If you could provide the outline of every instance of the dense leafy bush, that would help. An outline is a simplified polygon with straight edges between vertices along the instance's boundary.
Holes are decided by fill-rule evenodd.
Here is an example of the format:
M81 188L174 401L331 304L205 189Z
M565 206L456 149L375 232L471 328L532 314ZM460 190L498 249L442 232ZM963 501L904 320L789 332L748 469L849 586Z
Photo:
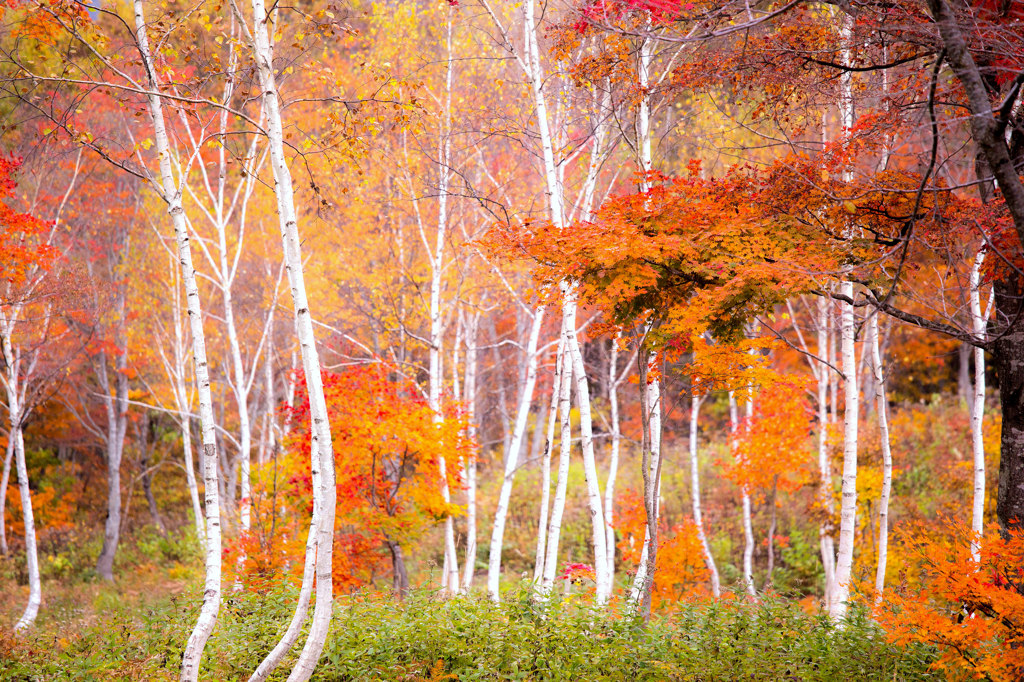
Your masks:
M643 628L632 620L593 613L570 597L544 608L523 594L513 595L500 607L475 597L443 601L428 593L417 593L400 606L387 597L365 595L339 599L331 634L315 679L326 681L369 680L859 680L941 680L927 669L934 656L927 646L897 647L887 644L876 627L858 612L839 630L822 617L806 614L793 604L771 601L756 605L734 602L688 606ZM0 680L104 680L176 679L182 648L197 605L174 598L142 605L116 605L103 600L104 622L87 623L76 632L59 632L56 622L23 641L0 641ZM293 594L274 593L256 596L240 593L225 599L218 628L206 651L204 679L245 679L273 644L290 616ZM284 680L287 662L279 677Z

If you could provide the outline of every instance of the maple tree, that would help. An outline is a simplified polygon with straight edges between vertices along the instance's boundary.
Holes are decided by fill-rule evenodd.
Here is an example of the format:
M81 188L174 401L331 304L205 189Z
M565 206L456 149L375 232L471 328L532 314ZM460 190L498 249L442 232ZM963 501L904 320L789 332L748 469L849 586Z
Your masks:
M991 531L978 543L978 550L972 550L973 532L954 524L943 533L917 526L903 533L904 551L911 555L909 564L904 570L903 585L887 593L883 602L875 607L876 616L887 627L887 636L898 643L924 641L938 646L942 653L935 665L952 679L978 679L1007 680L1018 679L1024 667L1020 644L1024 635L1021 623L1024 599L1021 587L1021 560L1024 555L1024 539L1016 528L1005 535Z
M335 438L337 493L341 502L335 533L341 539L332 577L341 590L367 583L368 568L378 563L382 550L390 554L394 592L402 596L410 586L404 551L428 529L448 518L462 513L461 506L445 501L441 493L441 457L472 458L474 445L466 437L464 418L454 405L446 407L443 421L435 421L432 409L415 385L395 374L395 370L379 362L323 376L330 417L339 425ZM308 513L312 480L308 466L302 463L301 453L308 451L310 438L308 398L300 393L290 416L297 423L286 445L288 450L277 478L288 483L276 494L288 504L292 514ZM443 472L452 491L462 486L457 468L449 467ZM246 571L266 572L259 559L248 560ZM257 517L279 513L273 504L263 510L258 504ZM264 517L259 524L266 527L271 522Z

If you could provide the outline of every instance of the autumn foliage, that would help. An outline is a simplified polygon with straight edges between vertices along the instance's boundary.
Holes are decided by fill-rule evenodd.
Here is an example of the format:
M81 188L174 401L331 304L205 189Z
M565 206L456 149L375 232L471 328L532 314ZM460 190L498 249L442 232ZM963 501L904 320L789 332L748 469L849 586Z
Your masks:
M704 560L696 525L689 519L671 526L662 517L659 532L659 542L655 578L652 593L652 608L666 612L682 602L708 596L706 588L709 572ZM647 522L642 496L633 490L627 490L620 493L617 505L618 513L617 530L619 538L618 547L622 560L635 569L641 558Z
M979 560L975 562L971 553L971 533L955 523L950 536L919 524L901 535L913 563L902 574L902 584L885 593L884 600L876 608L876 615L891 641L901 644L924 642L938 646L940 653L936 665L949 680L985 679L999 681L1020 680L1024 671L1024 531L1011 530L1002 535L996 527L988 528L980 543Z
M442 499L442 481L446 481L451 492L461 490L461 467L472 454L471 442L465 437L465 420L456 404L447 406L442 416L435 415L416 385L382 363L353 367L338 373L323 373L324 387L333 428L338 504L334 560L334 586L345 592L370 583L388 572L388 551L391 545L407 548L421 538L424 532L451 515L461 515L461 507ZM261 470L253 499L254 531L242 537L226 557L245 555L245 572L255 577L282 572L300 574L305 522L312 510L312 478L308 453L311 446L308 397L301 392L290 415L296 426L279 460ZM447 464L443 478L440 467L442 456Z

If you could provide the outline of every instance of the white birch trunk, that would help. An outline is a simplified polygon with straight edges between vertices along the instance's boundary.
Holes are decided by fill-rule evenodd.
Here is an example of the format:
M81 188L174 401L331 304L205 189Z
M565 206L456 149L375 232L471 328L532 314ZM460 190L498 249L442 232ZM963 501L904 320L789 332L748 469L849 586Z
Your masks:
M466 347L464 387L464 397L467 413L467 435L470 441L475 443L478 431L476 412L477 381L478 335L480 312L476 312L468 316L465 340ZM477 465L475 454L466 461L466 475L467 531L465 561L463 569L462 590L467 593L472 585L475 571L477 548Z
M560 453L555 492L552 502L551 516L549 524L545 550L546 554L544 569L541 585L541 593L544 597L550 594L556 574L561 523L564 512L571 453L571 426L570 422L572 365L567 352L563 352L561 359L561 384L558 390L560 422Z
M744 548L742 565L744 588L750 596L756 597L756 590L753 577L753 562L754 542L752 526L751 501L747 488L744 484L741 488L741 508L742 524L744 535ZM738 408L734 394L731 390L728 395L730 422L730 433L734 443L738 433ZM748 400L748 420L751 415L752 409L752 401Z
M888 538L888 515L892 481L892 461L887 414L888 410L885 386L885 375L883 369L879 338L878 313L872 314L868 322L869 327L867 331L871 345L871 362L873 373L876 404L880 434L883 463L883 479L879 505L879 523L878 558L875 582L876 599L880 599L884 589L887 558Z
M2 474L0 477L0 554L6 558L9 553L9 549L7 541L5 521L5 517L7 490L9 483L9 479L14 453L14 441L13 434L9 433L5 450L4 464Z
M602 606L610 597L611 585L607 567L607 540L598 475L593 442L592 423L588 382L575 328L576 310L575 295L568 291L568 287L564 287L563 318L574 323L566 326L565 352L571 359L576 386L577 404L579 410L582 457L587 489L588 508L590 513L594 548L594 563L596 583L596 603Z
M614 587L616 548L616 538L614 524L614 497L620 454L621 435L618 396L618 344L621 334L617 334L612 341L609 361L608 378L610 434L610 446L608 472L604 495L604 511L605 515L607 563L610 585Z
M819 492L820 504L825 517L819 525L819 542L824 574L824 601L826 610L830 609L835 579L835 549L830 519L833 513L831 460L829 455L828 442L829 412L828 407L829 376L833 373L832 369L824 364L819 363L816 369L818 412L818 444ZM819 354L824 354L826 349L831 345L829 340L830 330L829 300L823 296L818 299L817 320L817 345Z
M857 492L856 488L859 406L858 370L855 346L855 329L854 310L851 303L841 302L841 347L842 369L844 376L844 449L839 547L837 555L835 575L835 590L830 608L830 616L838 622L847 614L855 541ZM839 117L844 137L852 129L854 122L852 71L840 74ZM842 47L842 64L852 63L852 18L846 13L841 14L840 40ZM854 289L853 283L844 279L840 283L840 293L849 300L853 299ZM842 178L847 182L853 178L845 171Z
M644 502L646 519L644 541L630 593L628 609L646 618L650 615L651 594L654 584L657 558L659 513L661 489L661 451L661 400L660 385L657 378L650 379L648 371L641 368L641 412L647 414L646 434L648 458L645 470L641 464L644 483ZM644 359L643 363L648 363L650 359Z
M206 524L204 598L200 614L183 653L181 676L183 682L197 681L203 650L217 620L221 593L221 536L217 471L217 458L212 399L200 301L180 189L176 187L171 168L171 151L159 94L151 94L147 100L148 110L154 126L154 138L159 160L160 183L158 187L165 202L174 228L186 297L186 307L190 320L195 377L198 389L203 450ZM160 93L160 88L150 53L142 0L134 0L135 25L140 53L153 93Z
M712 593L715 598L720 597L720 581L717 567L710 549L703 521L700 497L698 451L698 430L697 432L699 411L704 396L692 395L690 422L689 448L691 475L691 491L693 516L704 555L705 561L709 570Z
M178 267L172 263L174 271L173 283L174 319L174 345L172 349L174 357L173 367L165 362L165 368L172 384L172 391L178 413L182 435L184 465L186 474L186 481L193 512L196 536L200 543L201 547L205 547L204 516L200 502L197 482L194 467L191 422L191 402L185 380L187 356L180 319L184 317L181 307L179 276Z
M533 580L535 591L540 589L544 573L550 506L551 457L554 443L554 431L562 385L565 380L562 373L564 349L564 336L560 335L557 348L555 370L552 383L552 394L546 423L545 442L541 462L541 499L537 537Z
M332 561L336 499L333 445L314 330L305 288L302 257L291 175L285 158L283 124L273 65L273 54L268 28L271 14L267 12L263 0L251 0L253 21L250 37L262 92L270 156L274 179L286 270L293 301L296 328L310 407L311 425L311 468L319 468L320 489L314 488L314 497L319 493L321 514L315 526L316 530L316 601L306 642L288 678L289 682L305 682L312 674L323 649L331 619L333 590L332 577ZM238 8L234 6L240 22L244 21Z
M983 426L986 386L984 349L976 346L974 350L975 371L974 394L970 402L971 410L971 425L973 464L972 538L971 549L974 562L980 561L980 542L984 529L984 514L986 479L986 468L983 435ZM986 338L987 319L990 309L983 312L981 304L981 269L986 253L980 249L974 261L970 276L970 305L973 336L981 342Z
M520 396L510 447L505 454L504 475L495 514L489 553L487 588L489 597L494 601L500 601L500 573L503 536L515 473L518 467L518 455L524 439L536 381L537 369L537 347L544 316L544 307L539 307L534 310L526 351L526 377Z
M29 582L29 599L25 610L15 626L16 632L31 626L35 621L41 601L41 587L37 543L25 455L22 427L26 384L32 372L31 367L22 373L22 356L20 350L15 348L12 338L15 324L20 313L20 306L16 306L10 315L0 318L0 342L5 368L3 383L7 395L8 421L8 452L13 454L21 502L25 539L26 563ZM5 492L8 480L3 480Z
M844 387L845 408L844 413L844 447L840 533L835 575L835 589L830 608L830 616L837 621L844 619L848 607L856 528L856 516L857 494L856 486L858 437L859 397L855 343L854 309L850 303L841 302L841 345L842 371L845 376ZM854 288L852 282L844 281L840 285L840 293L852 300Z
M11 415L17 415L17 421L12 417L10 425L10 433L15 442L14 450L25 533L26 557L30 591L28 603L25 610L14 628L16 632L31 626L36 619L41 601L41 587L37 543L26 463L20 409L16 402Z
M441 363L444 330L442 321L441 300L442 279L444 270L444 249L447 236L447 213L450 153L450 122L452 67L451 17L449 9L446 41L448 53L445 84L446 94L442 125L438 138L438 221L433 252L429 254L431 269L430 309L429 400L436 422L443 421L440 398L443 382ZM452 594L458 593L460 584L458 561L455 545L453 519L449 516L444 519L444 568L442 576L442 590ZM450 492L447 480L447 460L442 454L439 458L442 497L446 504L450 502Z

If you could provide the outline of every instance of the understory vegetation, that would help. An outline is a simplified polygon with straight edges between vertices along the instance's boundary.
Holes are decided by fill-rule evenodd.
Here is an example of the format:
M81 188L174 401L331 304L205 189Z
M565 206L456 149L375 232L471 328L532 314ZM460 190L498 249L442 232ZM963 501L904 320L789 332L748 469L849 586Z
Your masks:
M793 601L769 597L756 604L730 599L718 602L686 603L645 625L629 618L594 611L579 594L560 594L546 607L534 600L526 589L512 593L498 606L478 596L442 600L431 590L417 589L399 605L389 595L362 593L336 600L333 624L315 680L822 680L945 680L929 667L935 657L933 649L920 643L906 647L890 645L862 609L856 609L841 629L822 614L808 614ZM198 610L196 600L149 586L149 591L127 595L110 586L86 586L91 602L70 596L83 586L66 587L62 605L40 616L37 628L27 637L0 639L0 680L177 680L185 635ZM295 592L277 590L258 595L243 591L227 596L204 663L201 679L227 680L246 679L283 631L294 605ZM285 665L272 680L285 680L290 666ZM184 594L196 594L199 585L187 585Z

